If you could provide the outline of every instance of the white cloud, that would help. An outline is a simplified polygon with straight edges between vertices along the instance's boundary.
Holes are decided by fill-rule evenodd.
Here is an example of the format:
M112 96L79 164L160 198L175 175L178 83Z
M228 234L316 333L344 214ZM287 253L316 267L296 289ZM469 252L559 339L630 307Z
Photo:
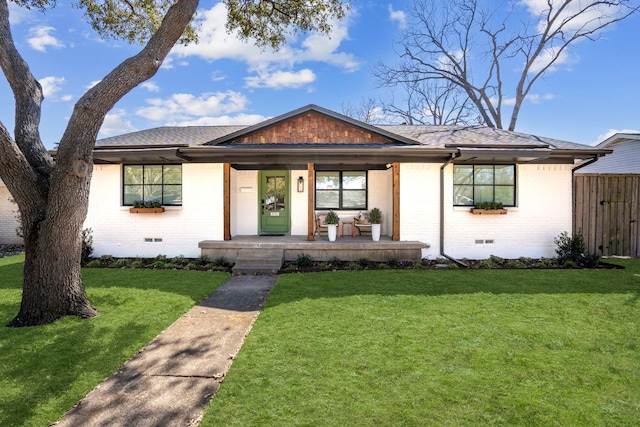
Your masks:
M550 62L557 53L557 47L551 47L553 48L548 48L543 51L538 58L534 61L529 70L529 73L537 73L550 63ZM569 54L567 50L563 50L565 51L560 52L557 58L554 63L546 72L552 72L556 70L560 64L561 65L573 64L577 62L577 59Z
M62 86L66 81L64 77L47 76L39 80L39 82L42 86L43 94L45 98L54 97L62 88Z
M609 129L607 132L598 136L596 141L593 142L592 145L595 145L600 143L611 137L617 133L621 133L640 134L640 130L626 129L618 130L620 129Z
M117 109L107 114L105 118L99 133L99 137L105 137L138 131L126 117L128 117L128 113L122 109Z
M179 126L203 126L236 125L252 125L266 120L270 118L261 115L240 113L236 115L228 115L203 117L193 120L188 120L171 123L168 125Z
M248 102L247 98L243 94L233 91L225 91L227 92L205 93L197 97L191 94L174 94L167 98L163 99L159 98L147 99L149 106L140 108L136 111L136 115L146 118L153 121L170 123L174 122L190 120L200 117L213 116L239 112L245 109Z
M36 27L32 27L29 31L29 36L27 39L27 41L32 48L42 52L46 52L47 47L57 48L61 48L65 47L64 44L59 41L49 33L55 31L55 28L47 26L38 26Z
M250 42L241 41L235 34L228 34L225 27L227 14L226 8L223 3L218 3L210 9L199 12L197 25L200 25L199 32L199 42L188 46L176 45L172 51L172 55L180 58L195 56L210 61L229 59L244 62L253 67L260 66L273 66L277 64L289 66L306 61L325 62L349 71L356 71L360 66L359 61L351 54L337 51L342 42L348 38L348 28L351 23L349 15L342 20L331 22L333 28L329 36L313 33L308 35L300 41L292 38L277 51L263 50L255 46ZM170 61L164 66L171 67Z
M272 71L261 69L259 69L256 76L245 78L247 87L256 88L270 88L274 89L291 88L298 88L316 81L316 76L311 69L303 69L297 72L285 71Z
M554 95L549 93L544 95L534 94L530 94L525 97L525 101L526 100L534 104L539 104L545 101L549 101L554 99ZM515 105L515 97L513 98L503 98L503 105L510 106ZM492 97L491 100L493 104L497 103L497 98Z
M9 2L8 6L9 8L9 18L11 26L15 26L24 22L30 22L35 20L33 15L34 11L27 9L24 7L19 6L12 2Z
M145 82L143 82L140 86L150 92L159 92L160 90L159 86L156 83L147 81Z
M572 16L576 16L565 24L563 28L565 32L569 32L578 30L585 31L589 31L596 28L603 22L610 21L613 17L618 16L627 10L625 4L615 5L607 5L606 2L595 2L591 0L580 0L567 3L555 22L559 25ZM521 3L528 9L529 13L535 17L541 17L539 24L538 23L539 30L543 30L546 25L545 19L541 15L547 13L548 7L548 0L522 0ZM565 0L551 0L556 11ZM593 2L594 6L587 6ZM582 9L587 11L580 12Z
M389 3L388 7L389 17L392 22L397 22L400 29L404 29L407 25L407 16L405 12L403 11L398 11L393 9L393 5Z

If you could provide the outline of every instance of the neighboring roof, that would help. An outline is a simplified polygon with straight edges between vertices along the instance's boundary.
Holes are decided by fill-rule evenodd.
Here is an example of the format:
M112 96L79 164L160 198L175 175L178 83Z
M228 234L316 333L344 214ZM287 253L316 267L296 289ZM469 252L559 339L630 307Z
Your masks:
M577 170L576 173L585 174L640 174L640 133L618 133L598 144L597 148L612 150L612 154L600 159Z
M439 161L456 155L459 161L542 161L551 158L561 162L571 162L575 159L585 159L611 152L605 149L516 132L479 126L383 125L371 125L314 105L309 105L250 126L217 126L161 127L98 140L94 151L96 161L112 162L135 161L165 161L232 162L248 164L259 164L268 157L273 161L286 161L304 165L308 162L351 163L386 163L394 161ZM365 138L353 143L342 133L335 132L344 140L324 136L316 141L299 141L295 132L276 141L270 138L274 129L282 133L288 129L301 130L297 126L304 115L322 121L322 125L336 121L336 129L351 129L354 135L372 136L371 140Z

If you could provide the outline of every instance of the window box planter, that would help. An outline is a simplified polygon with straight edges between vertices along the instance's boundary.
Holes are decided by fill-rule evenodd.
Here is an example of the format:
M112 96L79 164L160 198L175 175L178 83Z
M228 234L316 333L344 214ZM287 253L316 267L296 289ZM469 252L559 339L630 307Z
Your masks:
M160 207L140 208L133 207L129 209L130 214L131 213L161 213L165 212L165 208L164 207Z
M505 215L508 213L507 209L487 209L471 208L470 210L471 214L478 215Z

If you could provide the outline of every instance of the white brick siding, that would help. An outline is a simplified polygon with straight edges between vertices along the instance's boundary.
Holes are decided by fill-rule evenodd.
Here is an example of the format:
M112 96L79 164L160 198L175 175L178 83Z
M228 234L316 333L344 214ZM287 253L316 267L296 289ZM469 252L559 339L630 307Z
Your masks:
M571 165L532 165L517 165L517 207L508 209L508 215L471 215L468 208L453 206L452 164L445 169L445 226L444 253L457 258L482 259L495 255L506 258L529 257L551 257L555 255L554 238L564 231L570 231L572 223L572 204ZM417 240L429 243L431 247L423 251L423 256L431 258L440 256L439 213L439 165L426 165L402 164L401 169L401 240Z
M151 257L161 254L172 256L183 255L189 257L198 257L200 253L198 242L205 239L223 240L223 169L221 164L184 164L182 169L183 177L183 205L179 207L167 207L163 214L131 214L128 207L121 206L122 174L120 165L95 165L92 181L88 213L84 227L93 229L94 247L94 256L108 255L132 257L136 256ZM146 242L145 239L152 239L152 242Z
M92 183L89 210L85 226L93 229L95 255L134 256L181 255L199 257L198 241L207 240L223 240L223 164L183 164L183 206L169 207L161 214L131 214L127 207L121 206L122 174L120 165L95 165ZM507 215L471 215L468 208L453 207L452 164L445 169L445 253L456 258L482 259L494 254L505 258L554 256L554 238L564 231L571 231L571 165L531 165L517 165L517 207L510 208ZM425 258L440 257L440 164L405 163L400 165L400 241L423 241L431 246L422 252ZM258 235L258 171L231 170L231 235ZM368 171L368 206L380 208L383 214L382 235L392 235L392 169ZM291 235L307 235L307 202L310 189L306 170L294 170L290 172L291 186ZM299 175L305 179L305 191L298 194L296 185ZM349 221L358 211L341 211L340 216ZM157 242L145 242L145 239L162 239Z
M12 198L6 186L0 180L0 244L22 244L23 240L17 235L16 230L19 226L19 222L18 218L19 214L18 208L16 204L12 202Z

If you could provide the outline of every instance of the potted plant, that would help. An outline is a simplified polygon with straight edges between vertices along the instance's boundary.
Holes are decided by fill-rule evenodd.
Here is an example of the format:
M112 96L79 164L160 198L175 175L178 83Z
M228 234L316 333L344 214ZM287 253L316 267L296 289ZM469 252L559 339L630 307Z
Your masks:
M337 234L337 228L340 220L338 215L331 209L327 214L325 219L325 223L328 229L328 235L329 241L335 241Z
M160 200L151 200L147 201L141 200L137 200L133 202L133 207L128 210L132 213L161 213L165 211L165 208L161 206Z
M369 221L371 224L371 233L373 241L379 241L381 232L382 215L380 209L376 207L371 210L369 214Z
M507 214L507 210L504 207L503 202L493 201L489 201L485 202L478 202L475 207L470 209L471 213L476 215L483 214Z

